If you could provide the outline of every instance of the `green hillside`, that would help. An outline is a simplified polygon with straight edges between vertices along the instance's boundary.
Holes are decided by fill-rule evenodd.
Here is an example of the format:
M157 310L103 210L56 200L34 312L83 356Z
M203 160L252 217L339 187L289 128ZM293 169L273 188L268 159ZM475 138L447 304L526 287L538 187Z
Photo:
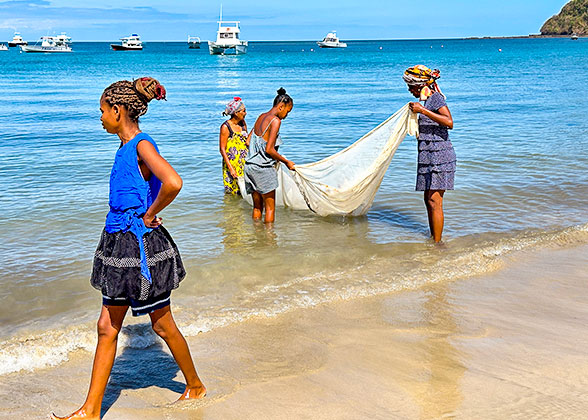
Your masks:
M540 32L544 35L570 35L574 33L581 35L588 35L588 0L571 0L563 7L559 14L552 17L545 22L541 28Z

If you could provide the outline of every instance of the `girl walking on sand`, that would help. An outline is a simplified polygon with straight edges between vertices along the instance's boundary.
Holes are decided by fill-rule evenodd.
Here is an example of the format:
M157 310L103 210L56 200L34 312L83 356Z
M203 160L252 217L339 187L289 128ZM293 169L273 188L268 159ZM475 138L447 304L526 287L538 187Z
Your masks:
M448 130L453 128L453 119L445 100L445 96L441 92L436 81L440 76L439 70L432 70L423 65L417 65L406 70L403 77L411 94L425 103L414 102L410 103L410 109L419 115L418 157L416 191L424 191L424 199L427 210L430 232L435 242L441 241L444 222L443 205L443 198L445 191L454 189L454 177L456 169L456 155L448 134Z
M283 162L290 170L294 170L294 163L278 153L278 149L282 142L279 132L282 120L286 118L293 108L293 101L284 88L280 88L273 102L273 107L267 112L260 115L256 121L250 143L248 155L245 162L244 178L247 193L252 195L254 207L252 216L254 220L261 220L265 208L265 223L273 223L275 219L275 190L278 186L277 168L278 162Z
M87 399L79 410L64 418L51 414L51 419L99 419L103 397L116 354L117 338L130 305L133 316L149 314L153 329L165 341L183 374L188 385L179 400L205 397L206 390L197 374L186 341L176 325L170 309L170 295L186 275L177 247L157 215L172 202L182 188L182 180L169 163L160 155L153 139L139 129L138 119L147 112L148 104L152 99L165 99L165 89L156 79L142 78L133 82L119 81L107 87L100 98L101 122L106 131L119 137L122 143L116 154L110 177L109 211L104 230L95 254L91 284L103 293L103 304L98 322L98 340Z

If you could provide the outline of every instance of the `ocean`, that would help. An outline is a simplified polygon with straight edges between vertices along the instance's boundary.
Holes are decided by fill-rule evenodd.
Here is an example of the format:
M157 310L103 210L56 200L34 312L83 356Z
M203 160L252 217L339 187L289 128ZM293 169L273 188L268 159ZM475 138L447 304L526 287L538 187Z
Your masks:
M345 50L321 50L312 42L252 42L245 56L210 56L206 48L191 51L185 43L147 43L142 52L113 52L106 43L75 43L71 54L20 54L16 48L0 54L0 175L0 375L55 366L67 361L74 350L93 351L101 294L89 285L93 256L108 210L108 178L119 139L101 130L99 99L104 88L114 81L149 76L157 78L168 90L168 101L151 102L148 113L141 119L141 128L156 140L161 152L183 178L184 186L176 200L161 214L182 255L188 275L172 298L172 307L181 329L188 337L257 317L271 317L298 308L422 287L427 284L462 279L497 270L514 251L588 243L588 154L588 121L584 116L584 88L588 83L588 40L557 39L351 41ZM277 89L283 86L294 99L294 109L282 124L283 154L296 163L308 163L329 156L354 142L412 99L401 77L405 68L421 63L441 70L440 84L456 124L450 135L458 157L455 191L446 192L444 244L438 247L430 241L422 193L415 192L416 140L408 136L398 149L368 215L361 217L319 217L309 212L278 208L275 226L268 228L252 222L248 205L238 198L224 196L218 138L225 103L240 95L248 109L247 124L252 127L256 117L270 108ZM120 347L149 348L155 341L146 317L130 319L126 322L138 324L133 334L121 337Z

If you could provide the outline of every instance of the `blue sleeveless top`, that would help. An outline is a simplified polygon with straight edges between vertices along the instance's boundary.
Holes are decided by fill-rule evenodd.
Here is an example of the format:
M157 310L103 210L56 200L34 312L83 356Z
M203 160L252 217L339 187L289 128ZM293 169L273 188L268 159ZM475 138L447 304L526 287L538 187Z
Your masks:
M145 226L142 217L158 195L162 183L153 174L147 182L143 177L138 162L137 146L140 141L145 140L149 141L159 153L156 143L150 136L144 133L139 133L131 140L120 147L116 154L110 177L109 205L110 210L106 218L105 229L107 233L125 232L130 231L136 236L139 244L142 276L151 282L151 277L147 261L143 239L143 235L154 230Z

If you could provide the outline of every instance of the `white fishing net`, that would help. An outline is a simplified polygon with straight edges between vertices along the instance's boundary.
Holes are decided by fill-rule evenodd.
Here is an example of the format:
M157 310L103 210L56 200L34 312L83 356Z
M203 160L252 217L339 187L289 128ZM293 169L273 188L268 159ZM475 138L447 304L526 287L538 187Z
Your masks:
M295 209L308 209L322 216L331 215L363 215L369 210L386 171L396 150L407 134L418 135L418 125L416 113L411 112L407 104L381 124L344 150L317 162L306 164L296 165L294 172L281 163L277 169L278 173L279 186L276 190L276 205L291 207ZM246 201L252 205L252 197L245 193L244 179L240 177L239 184L241 192Z

